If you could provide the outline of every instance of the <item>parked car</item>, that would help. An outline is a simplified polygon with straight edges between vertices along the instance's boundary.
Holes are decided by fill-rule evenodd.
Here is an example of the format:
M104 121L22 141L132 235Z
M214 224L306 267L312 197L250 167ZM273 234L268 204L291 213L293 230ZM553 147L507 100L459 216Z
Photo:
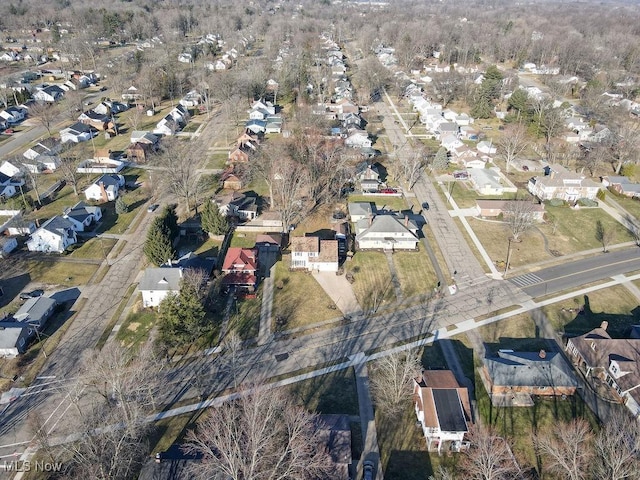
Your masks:
M152 204L147 208L147 212L150 213L154 212L159 206L158 204Z
M22 292L18 297L22 300L27 300L31 298L36 298L41 296L44 294L44 290L40 289L37 289L30 292Z
M522 168L523 171L527 172L529 171L529 167L527 165L523 165Z
M14 132L14 130L10 128L7 128L3 133L7 135L12 135Z
M459 180L467 180L469 176L468 172L464 171L456 171L458 172L454 172L453 175L454 179Z
M380 193L385 194L393 194L397 193L397 190L393 188L385 188L380 190Z
M429 210L429 203L427 202L423 202L422 204L422 208L425 210Z
M365 461L363 464L363 480L373 480L373 466L374 468L373 462L369 461Z

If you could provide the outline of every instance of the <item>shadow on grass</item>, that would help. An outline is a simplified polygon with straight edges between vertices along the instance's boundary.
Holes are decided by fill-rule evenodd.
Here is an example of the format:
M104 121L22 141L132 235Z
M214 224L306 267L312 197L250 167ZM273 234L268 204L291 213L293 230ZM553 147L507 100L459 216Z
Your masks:
M358 406L358 400L353 368L348 368L296 383L290 387L290 392L297 402L308 410L323 414L338 414L357 415L359 411Z
M640 323L640 305L631 311L631 315L627 315L618 313L614 314L610 314L605 312L592 312L588 294L583 296L583 304L570 309L563 309L562 314L572 316L573 320L569 321L564 328L565 334L572 336L580 335L584 334L593 329L601 326L603 322L607 322L607 332L614 338L629 338L630 331L632 326Z

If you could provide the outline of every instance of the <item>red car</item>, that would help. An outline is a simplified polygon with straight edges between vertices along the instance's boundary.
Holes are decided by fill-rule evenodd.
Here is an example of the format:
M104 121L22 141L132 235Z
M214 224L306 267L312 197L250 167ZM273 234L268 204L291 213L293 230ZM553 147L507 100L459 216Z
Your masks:
M7 129L6 129L3 133L7 135L12 135L14 132L14 130L9 128Z
M380 189L380 193L387 194L393 194L397 193L397 190L392 188L385 188L381 190Z

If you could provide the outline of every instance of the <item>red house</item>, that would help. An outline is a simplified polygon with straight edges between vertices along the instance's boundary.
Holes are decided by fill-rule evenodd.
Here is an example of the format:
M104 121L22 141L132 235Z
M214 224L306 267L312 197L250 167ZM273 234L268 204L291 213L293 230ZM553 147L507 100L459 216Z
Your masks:
M224 260L222 272L226 274L222 283L228 287L235 287L237 291L254 292L257 282L257 276L256 274L258 266L257 257L257 250L237 247L231 247L228 250Z

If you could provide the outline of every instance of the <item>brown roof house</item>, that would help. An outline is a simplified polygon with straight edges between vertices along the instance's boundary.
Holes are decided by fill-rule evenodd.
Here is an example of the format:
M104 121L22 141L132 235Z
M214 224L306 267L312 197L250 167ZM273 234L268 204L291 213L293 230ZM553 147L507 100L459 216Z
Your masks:
M414 379L414 393L413 397L416 415L421 425L429 451L436 451L440 454L445 443L450 442L451 451L458 451L468 447L465 437L472 422L470 403L467 388L459 385L452 372L448 370L425 370L420 378Z
M240 177L234 174L234 168L229 168L222 173L220 180L222 184L223 189L228 190L240 190L243 186L242 179L241 181Z
M568 339L566 348L575 364L585 371L587 377L591 376L601 379L610 387L612 394L625 404L635 417L640 416L640 339L633 338L623 339L613 339L607 332L608 322L604 321L600 326L583 335Z
M499 215L507 216L512 212L516 211L520 213L525 213L530 216L535 221L539 222L543 221L545 210L543 204L538 204L530 203L530 210L527 206L527 210L518 208L518 202L523 202L516 200L486 200L476 199L476 205L479 216L491 218L501 216Z
M483 382L493 404L497 406L522 406L533 405L532 395L557 396L574 394L577 384L576 380L571 368L560 353L541 350L537 352L516 352L512 350L503 349L498 351L497 356L483 358L483 366L480 371Z
M339 267L338 254L338 240L322 240L318 237L312 236L304 237L292 237L290 240L291 262L291 269L304 269L310 271L316 271L337 272Z

